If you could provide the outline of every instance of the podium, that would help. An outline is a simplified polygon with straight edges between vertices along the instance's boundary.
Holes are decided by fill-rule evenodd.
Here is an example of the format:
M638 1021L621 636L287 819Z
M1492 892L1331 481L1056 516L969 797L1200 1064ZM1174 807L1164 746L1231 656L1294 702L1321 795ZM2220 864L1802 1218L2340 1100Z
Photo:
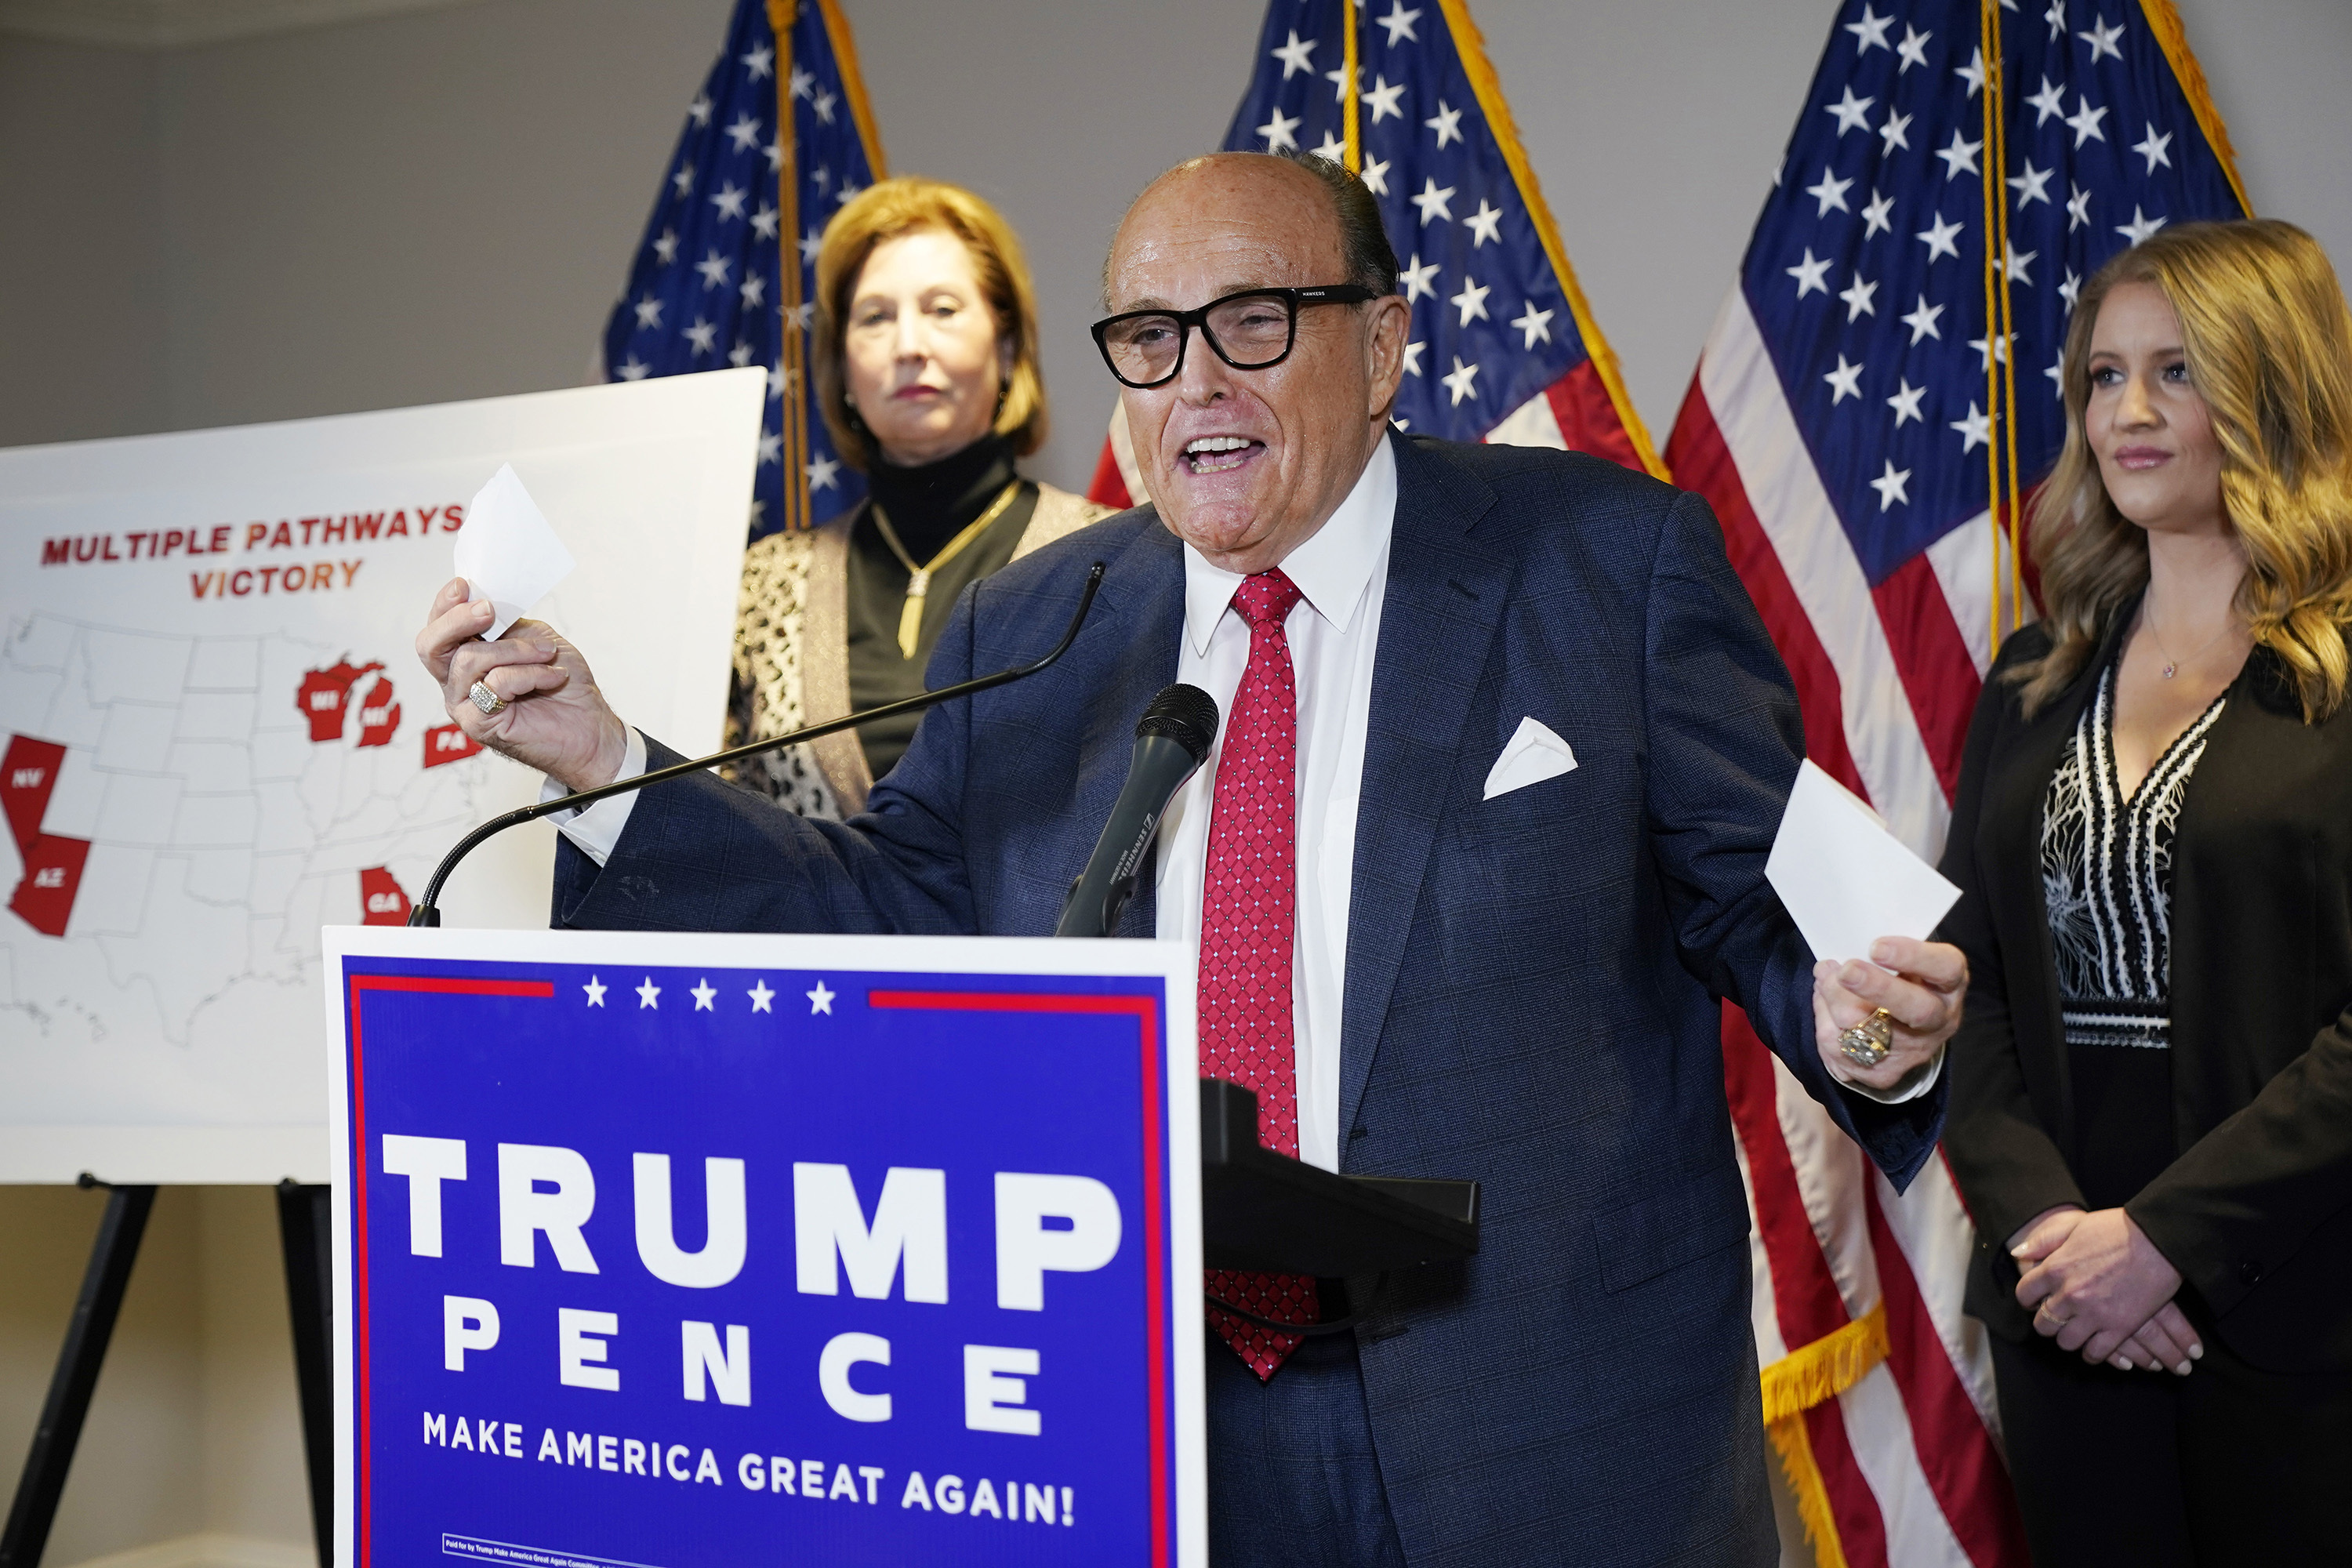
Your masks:
M753 1561L1204 1566L1203 1263L1350 1276L1466 1256L1476 1247L1475 1184L1346 1179L1259 1149L1251 1095L1197 1077L1192 952L1179 943L329 928L332 1072L336 1561L359 1567L453 1559L560 1568L715 1568Z

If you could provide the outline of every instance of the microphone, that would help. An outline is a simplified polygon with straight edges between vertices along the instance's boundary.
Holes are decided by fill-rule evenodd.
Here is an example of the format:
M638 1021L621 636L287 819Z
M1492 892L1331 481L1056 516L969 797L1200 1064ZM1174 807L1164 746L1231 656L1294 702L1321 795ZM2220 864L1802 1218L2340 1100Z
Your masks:
M876 720L924 710L957 698L969 696L1039 673L1057 661L1075 641L1095 599L1107 568L1099 560L1092 564L1076 611L1059 642L1039 660L830 721L807 726L698 759L682 762L634 777L513 810L479 826L458 842L439 863L405 923L413 927L439 927L437 900L447 877L467 854L492 837L513 826L708 769L734 763L793 744L819 738ZM1214 724L1214 709L1211 702L1211 726Z
M1058 937L1108 937L1115 928L1133 893L1140 869L1168 804L1205 759L1216 734L1220 717L1215 700L1197 687L1176 682L1159 692L1139 722L1128 780L1109 815L1085 870L1074 884L1055 935Z

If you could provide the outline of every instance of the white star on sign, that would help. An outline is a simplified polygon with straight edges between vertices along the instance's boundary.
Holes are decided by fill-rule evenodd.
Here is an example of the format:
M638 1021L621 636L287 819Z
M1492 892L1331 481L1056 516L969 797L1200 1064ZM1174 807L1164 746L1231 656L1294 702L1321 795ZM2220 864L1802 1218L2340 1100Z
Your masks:
M2062 36L2065 29L2065 14L2064 0L2053 0L2043 18L2051 27L2050 37L2053 41Z
M638 360L633 353L617 370L618 376L624 381L635 381L645 379L650 370L650 365Z
M832 458L821 456L806 466L806 472L812 491L835 487L840 463Z
M1434 216L1451 219L1450 200L1456 191L1454 187L1437 187L1433 177L1426 177L1423 192L1407 198L1420 210L1420 225L1424 227Z
M1334 103L1344 105L1352 86L1360 85L1360 74L1352 84L1349 79L1349 73L1344 66L1324 73L1324 79L1334 86Z
M1294 132L1304 117L1285 117L1277 106L1273 111L1269 121L1255 128L1256 133L1267 140L1266 151L1270 153L1280 151L1286 148L1296 150L1297 146Z
M1855 129L1867 129L1867 111L1874 103L1874 98L1856 98L1849 85L1843 91L1842 100L1836 104L1823 106L1825 111L1832 113L1839 120L1839 136Z
M1375 19L1377 25L1389 29L1387 47L1393 47L1402 40L1419 42L1413 25L1423 15L1421 9L1407 10L1400 0L1394 0L1390 14Z
M1805 188L1805 194L1815 197L1818 203L1817 218L1824 216L1829 210L1851 211L1844 195L1854 182L1852 178L1842 180L1836 179L1832 169L1825 165L1822 179L1816 185Z
M761 128L761 121L745 112L734 122L726 128L726 132L733 143L733 151L740 153L747 151L757 144Z
M677 196L682 197L690 193L694 180L694 171L691 165L682 165L671 178Z
M1525 339L1524 349L1531 350L1538 340L1548 342L1551 341L1547 324L1555 312L1549 310L1538 311L1530 300L1520 317L1515 319L1508 324L1524 331Z
M1477 285L1474 279L1465 275L1465 282L1461 292L1447 300L1462 312L1459 325L1466 327L1473 319L1489 319L1483 300L1491 290L1489 287Z
M696 987L689 992L696 998L696 1010L715 1010L713 1000L717 994L716 989L709 986L706 977L702 977Z
M1959 131L1955 129L1951 142L1947 148L1937 151L1935 155L1946 163L1948 181L1964 171L1972 174L1979 173L1976 159L1982 145L1981 142L1967 142Z
M1879 131L1884 145L1884 153L1890 156L1897 148L1908 150L1907 129L1914 117L1909 115L1898 115L1891 113Z
M674 230L666 229L663 235L655 241L653 248L661 263L667 265L675 261L678 237Z
M1979 369L1989 369L1995 359L2006 363L2008 341L2006 337L1997 340L1990 338L1990 333L1987 338L1968 340L1968 345L1979 350L1983 362Z
M814 75L796 65L790 73L788 84L790 96L796 99L805 99L811 96L814 86Z
M1404 351L1404 368L1407 373L1416 377L1422 376L1423 373L1420 363L1421 354L1426 347L1426 342L1412 342L1406 345Z
M1871 488L1877 491L1880 497L1882 513L1899 500L1907 506L1907 482L1912 471L1908 469L1896 470L1891 459L1885 459L1885 469L1881 477L1869 482Z
M821 248L822 241L821 231L814 229L807 230L798 242L803 266L813 262Z
M1967 416L1961 420L1951 422L1948 427L1964 436L1964 457L1978 445L1990 444L1990 418L1971 399Z
M1973 51L1968 67L1955 68L1954 73L1967 84L1967 95L1973 99L1985 85L1987 78L1980 47Z
M1859 378L1864 367L1861 363L1849 364L1841 353L1837 369L1824 375L1823 379L1832 389L1832 407L1850 396L1860 398Z
M741 63L750 70L752 79L763 79L772 76L775 52L772 47L764 44L741 58Z
M649 1008L657 1010L657 999L660 990L647 975L641 985L635 989L639 996L641 1010Z
M1439 379L1451 394L1450 406L1457 406L1466 397L1475 395L1473 383L1480 367L1474 363L1465 366L1459 357L1454 357L1453 373Z
M731 347L727 357L731 366L740 368L749 364L752 353L751 345L747 342L739 342Z
M2037 111L2036 128L2051 119L2063 114L2063 89L2043 74L2040 93L2029 96L2025 101Z
M1433 130L1437 136L1437 151L1443 151L1450 142L1460 142L1464 140L1459 125L1462 111L1449 108L1442 97L1438 102L1438 114L1423 121L1424 126Z
M823 1013L832 1016L832 1004L836 995L821 979L816 986L805 994L811 1004L811 1016Z
M2074 146L2078 151L2090 139L2105 140L2100 126L2107 110L2104 108L2095 109L2088 105L2086 96L2078 94L2078 110L2076 115L2066 117L2064 122L2076 132Z
M2043 373L2053 383L2053 396L2063 400L2063 361L2062 353Z
M706 321L698 317L693 326L684 330L684 334L692 345L695 353L707 353L715 352L716 325Z
M1935 217L1930 229L1920 232L1915 237L1927 244L1929 250L1928 260L1930 264L1940 256L1948 255L1957 259L1958 256L1956 239L1964 230L1963 225L1948 223L1938 214Z
M746 309L757 307L764 303L765 276L755 272L746 278L739 287L739 293Z
M1315 154L1333 163L1345 163L1345 146L1336 131L1327 131L1323 142L1313 150Z
M763 431L758 441L758 464L761 465L781 460L782 434Z
M1402 117L1401 100L1406 86L1402 83L1392 86L1386 83L1383 76L1376 74L1374 89L1361 95L1363 103L1370 108L1373 126L1377 126L1385 117Z
M2070 235L2075 228L2089 224L2088 207L2093 193L2078 187L2072 187L2072 195L2066 207L2069 216L2068 231Z
M1933 37L1933 33L1920 33L1906 22L1905 37L1896 47L1896 51L1902 61L1898 76L1916 64L1923 68L1927 67L1926 45Z
M2161 216L2151 217L2145 216L2139 205L2136 204L2133 219L2130 223L2117 226L2115 232L2126 237L2129 243L2135 246L2147 240L2164 226L2168 219Z
M2039 252L2028 251L2017 254L2013 249L2005 249L2003 266L2007 279L2013 281L2021 281L2031 284L2029 268L2032 262L2037 258Z
M845 205L852 199L862 192L863 188L852 181L845 181L835 195L836 205Z
M768 142L762 150L770 174L781 173L783 158L783 152L780 138Z
M1891 231L1891 215L1895 205L1892 197L1874 192L1872 200L1866 204L1862 215L1865 223L1865 241L1880 233Z
M1889 47L1887 31L1895 19L1894 16L1877 16L1866 3L1861 20L1854 24L1844 25L1843 29L1854 35L1858 39L1857 58L1867 53L1873 47Z
M732 259L723 256L714 248L710 250L703 260L696 264L694 269L703 277L707 291L726 284Z
M2160 136L2152 122L2147 122L2146 137L2142 142L2135 145L2131 150L2144 156L2147 163L2147 173L2152 174L2155 168L2160 164L2170 167L2168 147L2173 136L2168 132Z
M650 295L641 299L634 307L638 328L642 330L658 328L665 301Z
M713 107L707 94L698 94L689 105L688 115L698 127L708 126Z
M837 98L828 90L821 90L812 100L812 105L822 122L827 124L833 123L833 110L838 101Z
M1286 44L1271 51L1270 58L1281 60L1284 65L1283 79L1286 81L1298 71L1312 69L1311 56L1319 40L1310 39L1302 41L1294 29L1289 31Z
M1384 196L1390 193L1384 177L1391 165L1388 161L1368 159L1364 163L1359 175L1367 187L1377 195Z
M1815 260L1808 246L1800 263L1785 270L1788 275L1797 279L1801 301L1809 292L1817 290L1827 293L1825 276L1832 264L1830 259Z
M2018 193L2017 207L2020 212L2036 200L2049 205L2046 187L2057 171L2053 168L2047 170L2037 170L2029 158L2024 161L2021 175L2010 179L2007 184Z
M785 373L783 365L780 363L767 369L768 398L772 400L781 398L785 385Z
M2081 278L2070 267L2058 289L2070 310L2075 307L2081 285Z
M1898 393L1885 400L1895 415L1895 426L1898 431L1906 420L1918 421L1923 419L1919 406L1927 388L1914 388L1907 383L1907 377L1899 378Z
M1876 286L1875 282L1865 282L1857 273L1847 289L1839 292L1838 297L1848 305L1850 323L1864 313L1874 314L1874 298Z
M1935 337L1940 341L1940 331L1937 323L1945 307L1928 305L1922 292L1914 311L1898 319L1912 329L1911 343L1915 346L1926 337Z
M764 205L752 215L752 225L756 236L762 240L772 240L778 237L779 213L773 206Z
M1483 196L1480 201L1479 210L1464 220L1474 235L1474 249L1486 242L1492 241L1499 244L1499 224L1504 213L1491 207Z
M1399 281L1405 290L1409 303L1424 297L1434 297L1434 290L1431 281L1441 269L1435 262L1422 264L1416 250L1412 255L1411 263L1400 270Z
M2122 57L2118 43L2126 30L2122 23L2108 26L2095 18L2092 29L2077 34L2078 37L2091 46L2090 65L2095 66L2103 54L2121 60Z
M608 987L603 984L596 974L592 973L591 979L583 988L587 996L586 1005L590 1006L602 1007L604 1004L604 997Z
M772 1013L772 1002L776 993L765 986L763 976L755 983L755 986L747 993L755 1013Z

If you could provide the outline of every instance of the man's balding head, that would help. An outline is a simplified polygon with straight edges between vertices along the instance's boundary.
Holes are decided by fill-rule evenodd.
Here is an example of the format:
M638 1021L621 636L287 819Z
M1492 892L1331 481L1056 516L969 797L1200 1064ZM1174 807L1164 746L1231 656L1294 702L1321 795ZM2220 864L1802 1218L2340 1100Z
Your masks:
M1162 386L1122 392L1136 457L1165 524L1218 565L1243 573L1269 569L1319 528L1352 488L1381 437L1401 374L1408 318L1404 302L1390 291L1364 305L1301 308L1290 356L1267 369L1235 371L1192 334L1179 375ZM1132 205L1115 237L1105 274L1106 307L1114 313L1150 309L1192 310L1235 291L1360 283L1393 290L1394 259L1384 240L1368 245L1359 217L1368 211L1377 237L1377 212L1351 175L1332 179L1297 162L1255 153L1223 153L1186 162L1155 180Z

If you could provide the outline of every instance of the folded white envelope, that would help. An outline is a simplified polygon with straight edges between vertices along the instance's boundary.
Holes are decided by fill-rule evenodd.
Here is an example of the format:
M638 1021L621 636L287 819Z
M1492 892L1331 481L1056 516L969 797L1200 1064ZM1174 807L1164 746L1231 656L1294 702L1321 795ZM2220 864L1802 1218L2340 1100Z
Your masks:
M468 583L468 603L488 598L494 607L494 619L483 637L494 640L570 574L576 563L509 464L501 468L470 501L455 548L455 571Z
M1894 836L1873 809L1810 761L1801 766L1767 864L1768 878L1817 958L1867 960L1872 942L1885 935L1927 939L1960 894L1958 889Z
M1577 768L1578 763L1570 744L1544 724L1531 717L1525 717L1486 778L1484 798L1490 800L1504 794L1553 778Z

